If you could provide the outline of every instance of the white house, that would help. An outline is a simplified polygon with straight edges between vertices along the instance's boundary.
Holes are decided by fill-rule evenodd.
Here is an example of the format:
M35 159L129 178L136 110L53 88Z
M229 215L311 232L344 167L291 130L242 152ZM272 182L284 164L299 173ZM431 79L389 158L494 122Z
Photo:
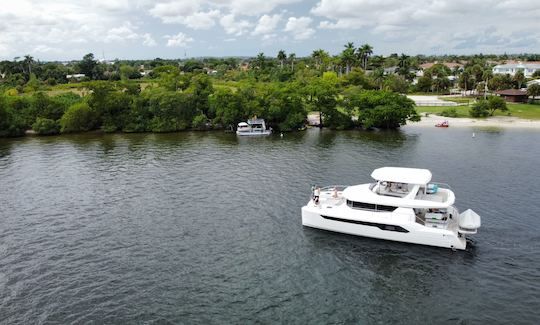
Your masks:
M540 63L523 63L520 62L516 63L495 65L492 70L493 74L509 74L513 77L517 71L522 71L525 77L531 77L535 71L540 70Z

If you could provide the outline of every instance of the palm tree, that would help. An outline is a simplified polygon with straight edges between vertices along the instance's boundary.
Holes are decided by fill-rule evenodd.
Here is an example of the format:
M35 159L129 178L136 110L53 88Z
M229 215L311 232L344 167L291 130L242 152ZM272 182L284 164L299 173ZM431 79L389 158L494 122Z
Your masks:
M28 68L28 76L32 75L31 74L31 69L32 63L34 63L33 57L29 55L25 55L24 58L23 62Z
M402 53L401 56L398 57L398 64L399 68L398 70L398 74L403 76L407 78L408 80L410 69L410 57Z
M327 52L322 49L317 49L319 50L314 50L311 56L312 58L315 62L316 67L318 70L321 66L324 60L329 56Z
M346 74L350 73L351 67L355 62L356 59L355 54L355 50L354 43L352 42L348 42L345 46L344 44L345 49L343 50L341 54L341 58L346 67Z
M263 52L260 52L257 56L255 60L255 66L262 70L264 67L266 60L265 56Z
M382 90L385 77L384 73L384 69L381 67L380 67L376 69L371 76L372 76L374 82L378 85L380 90Z
M294 71L294 64L296 56L296 54L294 53L290 53L288 57L289 60L291 64L291 70Z
M287 56L284 50L280 50L278 53L277 58L280 63L281 67L282 70L283 68L284 61L287 59Z
M357 50L360 58L362 61L364 70L368 69L367 68L367 63L369 58L373 53L373 47L370 45L366 43L367 44L364 44Z

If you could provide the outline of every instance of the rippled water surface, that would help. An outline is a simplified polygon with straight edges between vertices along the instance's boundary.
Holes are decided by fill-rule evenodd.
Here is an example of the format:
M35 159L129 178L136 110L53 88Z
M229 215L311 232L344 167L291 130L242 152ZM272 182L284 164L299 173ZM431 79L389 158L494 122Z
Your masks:
M539 194L540 132L526 130L406 128L398 132L337 132L317 130L264 138L237 139L235 135L216 132L208 133L83 135L0 140L0 322L6 324L65 323L260 323L483 323L532 324L540 322L540 239ZM349 236L301 227L300 207L307 202L311 184L356 184L370 181L371 170L381 166L404 166L430 168L436 181L449 182L456 191L458 209L472 208L482 216L482 226L469 250L463 252Z

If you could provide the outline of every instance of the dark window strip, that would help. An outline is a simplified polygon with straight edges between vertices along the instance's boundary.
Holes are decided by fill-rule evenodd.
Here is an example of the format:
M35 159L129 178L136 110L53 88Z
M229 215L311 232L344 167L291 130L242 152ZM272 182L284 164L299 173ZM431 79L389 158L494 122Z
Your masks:
M379 205L368 203L353 201L347 200L347 205L350 207L357 209L361 209L377 211L387 211L391 212L398 208L394 206L380 205Z
M348 223L357 224L376 227L382 230L399 232L408 233L409 231L404 228L400 226L391 225L376 223L360 221L356 220L344 219L327 216L321 215L322 218L329 220Z

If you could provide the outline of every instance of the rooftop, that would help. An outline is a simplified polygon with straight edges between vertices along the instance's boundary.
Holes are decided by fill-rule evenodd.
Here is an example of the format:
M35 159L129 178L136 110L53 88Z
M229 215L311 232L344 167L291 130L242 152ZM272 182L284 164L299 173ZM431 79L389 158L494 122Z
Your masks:
M527 92L522 90L516 89L508 89L504 90L496 91L496 94L506 96L527 96Z

